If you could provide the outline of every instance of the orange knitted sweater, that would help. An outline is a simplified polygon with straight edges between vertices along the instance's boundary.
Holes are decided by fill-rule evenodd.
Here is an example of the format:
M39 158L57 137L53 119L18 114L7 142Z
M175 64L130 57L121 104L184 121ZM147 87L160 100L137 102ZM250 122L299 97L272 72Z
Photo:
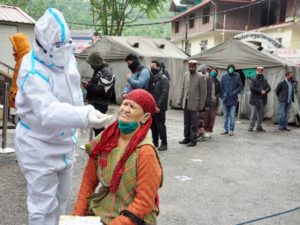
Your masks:
M156 154L153 149L151 145L145 145L140 148L138 155L137 184L136 195L133 201L129 206L127 210L133 213L137 216L141 218L150 213L154 206L155 202L155 197L159 189L162 177L162 173L160 165L157 158ZM99 183L97 172L97 163L94 159L89 159L83 175L83 177L77 201L76 201L72 215L85 216L88 208L88 198L95 190ZM113 220L111 224L106 225L135 225L135 223L128 218L124 216L118 216Z

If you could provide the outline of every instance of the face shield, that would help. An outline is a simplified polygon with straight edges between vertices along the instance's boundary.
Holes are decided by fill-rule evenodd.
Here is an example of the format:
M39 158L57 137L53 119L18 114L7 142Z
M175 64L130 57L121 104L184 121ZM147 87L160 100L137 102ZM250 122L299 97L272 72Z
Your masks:
M65 67L68 65L70 57L74 52L74 46L71 39L66 43L58 42L56 43L50 48L49 53L51 63L58 67Z

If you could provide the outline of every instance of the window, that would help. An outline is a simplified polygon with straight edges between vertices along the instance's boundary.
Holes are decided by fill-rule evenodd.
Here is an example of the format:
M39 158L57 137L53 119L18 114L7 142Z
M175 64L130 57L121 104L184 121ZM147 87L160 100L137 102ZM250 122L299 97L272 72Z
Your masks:
M208 40L203 40L200 42L200 46L201 52L207 50Z
M191 51L192 45L191 43L188 43L187 48L187 54L190 55L191 55Z
M195 14L191 14L189 17L189 29L190 29L194 28L195 22Z
M203 24L205 24L209 23L210 13L210 6L206 6L208 7L203 8Z
M178 20L177 22L176 20L175 25L175 33L179 33L179 25L180 25Z

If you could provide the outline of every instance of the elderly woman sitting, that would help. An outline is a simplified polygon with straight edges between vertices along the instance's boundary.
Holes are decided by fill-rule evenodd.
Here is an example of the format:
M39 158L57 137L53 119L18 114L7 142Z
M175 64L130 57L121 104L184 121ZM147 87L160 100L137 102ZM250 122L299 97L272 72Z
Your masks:
M162 167L151 138L147 136L150 127L152 122L152 116L155 112L156 106L154 99L149 93L141 89L136 89L128 94L121 105L118 120L105 129L95 140L91 141L92 149L89 160L85 169L77 201L74 208L73 215L83 216L88 215L100 216L102 223L106 225L116 225L157 224L156 218L159 212L158 205L158 190L162 183ZM98 192L93 193L100 182L101 186Z

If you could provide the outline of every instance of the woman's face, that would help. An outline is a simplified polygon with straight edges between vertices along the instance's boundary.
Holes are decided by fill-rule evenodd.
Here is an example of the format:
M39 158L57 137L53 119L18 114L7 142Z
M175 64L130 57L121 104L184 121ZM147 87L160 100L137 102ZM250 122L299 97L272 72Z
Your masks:
M119 120L123 122L140 122L140 121L144 114L144 112L141 106L133 101L128 99L125 99L122 103L120 107L120 113L118 119Z

